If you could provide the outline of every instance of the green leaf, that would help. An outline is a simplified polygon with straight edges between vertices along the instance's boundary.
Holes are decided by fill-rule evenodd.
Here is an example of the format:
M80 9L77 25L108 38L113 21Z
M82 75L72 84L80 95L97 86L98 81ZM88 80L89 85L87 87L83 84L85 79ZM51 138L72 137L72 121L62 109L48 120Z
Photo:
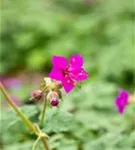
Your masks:
M69 113L59 109L59 108L54 109L56 108L52 109L49 109L46 114L46 122L44 126L44 131L49 132L55 132L55 133L67 131L71 128L72 124L74 124L75 120L74 122L74 118L73 115Z

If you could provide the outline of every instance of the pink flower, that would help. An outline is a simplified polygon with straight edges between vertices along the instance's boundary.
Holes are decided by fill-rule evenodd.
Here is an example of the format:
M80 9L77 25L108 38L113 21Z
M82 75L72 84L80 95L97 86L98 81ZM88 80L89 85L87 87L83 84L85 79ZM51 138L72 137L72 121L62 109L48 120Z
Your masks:
M88 74L83 68L83 57L79 55L73 55L68 62L65 57L59 56L53 56L52 61L53 67L50 74L49 73L49 77L56 80L61 81L62 84L64 88L67 93L69 92L75 87L76 83L77 82L85 80L88 78Z
M128 104L129 93L127 91L120 89L119 91L119 95L117 97L115 101L116 108L117 108L120 114L123 114L125 110L125 109Z

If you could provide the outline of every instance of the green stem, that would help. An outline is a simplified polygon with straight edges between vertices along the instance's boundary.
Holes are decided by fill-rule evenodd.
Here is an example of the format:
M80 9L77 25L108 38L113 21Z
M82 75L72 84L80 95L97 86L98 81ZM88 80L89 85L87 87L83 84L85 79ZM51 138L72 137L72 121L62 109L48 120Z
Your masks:
M41 137L39 136L36 141L35 141L33 145L32 150L35 150L38 143Z
M35 132L35 128L31 122L27 117L28 116L25 116L17 106L18 105L15 105L10 97L6 91L4 87L0 81L0 88L8 103L20 117L26 125L30 130L31 132Z
M2 92L6 99L6 100L8 103L20 117L26 125L30 130L32 132L36 135L39 136L41 132L41 131L39 128L37 131L37 129L27 117L27 116L24 115L19 108L15 105L5 89L1 82L0 83L0 88ZM45 149L47 150L51 150L49 147L48 142L46 138L47 137L41 137L40 140L41 140L43 144ZM47 136L45 132L44 134L46 136Z
M39 134L38 136L39 136L41 141L42 141L43 144L45 149L48 150L52 150L49 148L48 139L47 141L48 135L47 134L43 132L42 134L42 132L37 124L35 124L36 129Z
M52 83L50 84L49 85L44 87L42 91L42 94L44 91L45 95L44 98L45 96L45 98L42 111L41 114L41 118L40 123L41 127L44 123L45 121L45 116L47 104L47 93L50 86L51 88Z
M49 147L49 145L47 139L45 137L41 137L41 140L43 144L45 149L47 150L51 150Z
M44 123L45 121L45 116L47 104L47 100L45 95L45 99L43 104L43 108L41 114L41 118L40 123L41 127Z

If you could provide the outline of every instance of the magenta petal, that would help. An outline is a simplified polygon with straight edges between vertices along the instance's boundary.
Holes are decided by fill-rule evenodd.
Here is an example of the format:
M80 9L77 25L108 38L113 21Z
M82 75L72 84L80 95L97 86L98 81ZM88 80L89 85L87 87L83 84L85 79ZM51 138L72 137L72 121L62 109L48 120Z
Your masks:
M59 68L60 69L64 69L66 67L67 63L66 58L61 56L53 56L52 61L53 66Z
M82 68L77 71L73 71L74 77L75 80L78 81L82 81L87 79L88 77L88 73Z
M117 97L115 103L116 105L117 109L121 115L122 114L123 114L127 105L127 104L126 100L121 98L122 97L118 97L118 99Z
M69 63L69 64L72 68L76 69L77 68L81 68L83 64L83 57L80 55L74 55L70 58Z
M119 89L119 96L125 99L128 99L129 95L130 94L126 91L122 89Z
M119 90L119 94L118 97L116 97L115 103L116 107L120 114L123 114L128 104L128 99L129 95L127 91L121 90Z
M74 82L68 77L66 78L64 78L62 82L64 88L67 93L69 93L75 86Z
M56 68L52 68L51 73L50 72L49 77L56 80L60 80L61 81L63 77L62 75L62 71Z

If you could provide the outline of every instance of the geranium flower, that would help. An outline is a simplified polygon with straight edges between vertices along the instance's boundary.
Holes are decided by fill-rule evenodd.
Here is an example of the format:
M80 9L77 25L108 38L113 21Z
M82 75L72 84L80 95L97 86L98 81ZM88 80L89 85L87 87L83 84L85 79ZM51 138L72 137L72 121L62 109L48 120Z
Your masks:
M115 101L116 108L117 108L120 114L123 114L126 108L126 107L128 104L129 93L127 91L120 89L119 91L119 95L117 97Z
M52 61L53 67L50 74L49 73L49 77L56 80L61 81L62 84L64 88L67 93L70 92L75 86L77 81L78 82L88 79L86 78L88 78L88 74L83 68L83 57L79 55L73 55L68 62L65 57L59 56L53 56Z

